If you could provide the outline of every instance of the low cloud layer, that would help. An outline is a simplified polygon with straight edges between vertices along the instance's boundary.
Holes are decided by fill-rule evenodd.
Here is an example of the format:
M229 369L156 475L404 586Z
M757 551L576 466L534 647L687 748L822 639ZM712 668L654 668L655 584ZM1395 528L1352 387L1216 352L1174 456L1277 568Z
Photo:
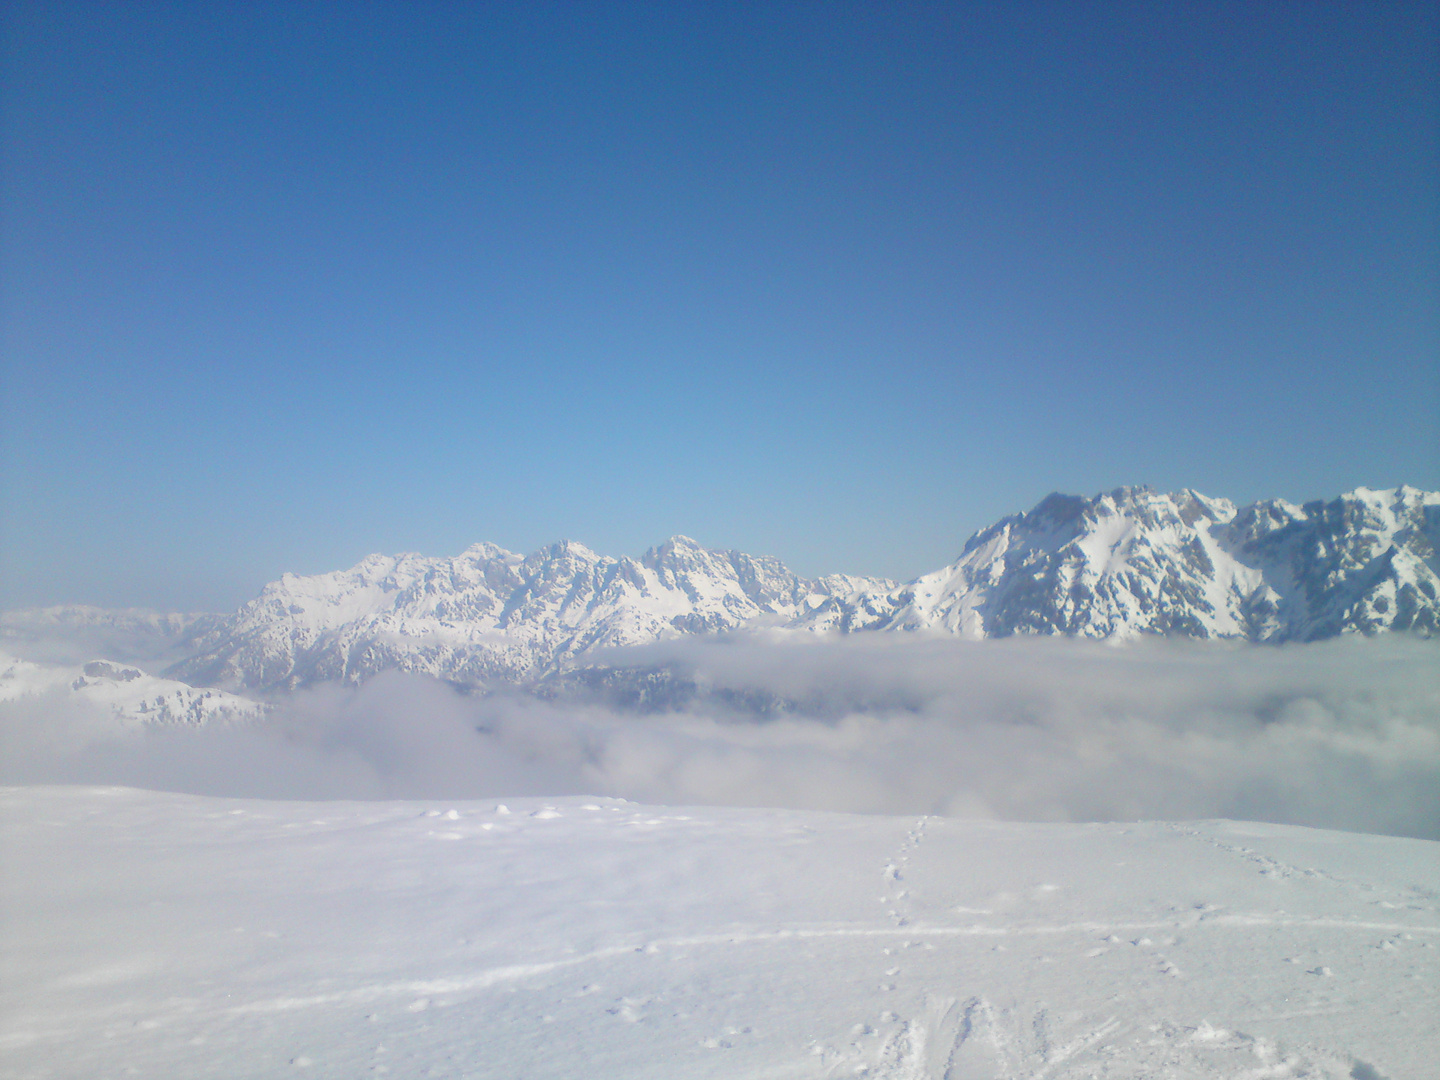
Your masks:
M390 673L359 689L321 688L288 697L264 725L119 734L104 716L79 712L58 695L0 705L0 782L112 783L214 794L294 798L426 798L590 794L669 804L726 804L1027 820L1252 819L1440 839L1440 646L1405 638L1338 640L1302 646L1240 648L1159 642L1114 646L1059 640L971 642L880 635L833 640L754 636L675 642L612 654L605 661L654 672L663 686L683 688L649 711L599 701L465 695L426 679Z

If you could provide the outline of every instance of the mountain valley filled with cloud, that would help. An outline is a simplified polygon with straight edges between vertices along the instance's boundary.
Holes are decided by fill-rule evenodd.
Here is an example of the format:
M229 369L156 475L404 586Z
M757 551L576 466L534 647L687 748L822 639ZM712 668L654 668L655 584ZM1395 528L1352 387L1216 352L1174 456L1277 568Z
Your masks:
M105 1061L165 1074L271 1076L298 1070L500 1077L584 1073L599 1076L867 1075L944 1080L1038 1075L1418 1077L1440 941L1440 707L1434 561L1440 494L1361 491L1315 507L1236 508L1217 500L1128 489L1089 500L1054 496L970 540L958 564L905 585L843 577L804 582L776 562L673 539L638 561L605 559L566 543L524 559L482 544L454 560L374 556L346 573L280 580L231 616L56 608L6 613L0 679L0 783L7 783L6 859L29 870L6 891L5 910L31 928L7 955L8 985L47 988L6 1005L3 1037L25 1076L46 1076L49 1062L105 1073L89 1032L104 1032ZM181 943L193 939L229 971L223 996ZM261 958L294 935L284 974ZM177 902L183 932L147 913ZM1258 1012L1239 988L1259 985L1269 997ZM485 901L475 911L446 899L455 890ZM1382 1012L1367 985L1392 979ZM375 870L408 884L373 892ZM114 834L102 853L86 820ZM424 909L426 929L398 930ZM331 928L317 938L307 907Z

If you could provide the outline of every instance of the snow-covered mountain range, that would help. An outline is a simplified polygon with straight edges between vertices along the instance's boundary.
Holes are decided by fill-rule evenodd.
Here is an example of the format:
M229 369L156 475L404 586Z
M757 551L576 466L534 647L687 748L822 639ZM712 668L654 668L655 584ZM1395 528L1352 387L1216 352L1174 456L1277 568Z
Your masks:
M1242 507L1188 490L1170 494L1128 487L1089 498L1057 494L974 535L953 564L907 583L842 575L804 580L775 559L709 549L678 535L638 559L605 557L567 540L526 556L481 543L452 558L373 555L348 570L306 577L286 575L229 617L169 616L140 621L184 657L165 674L189 684L255 692L335 681L356 683L386 669L404 669L472 686L530 683L574 667L591 649L763 626L818 633L927 631L980 639L1024 634L1111 638L1151 635L1275 642L1397 630L1433 636L1440 628L1440 493L1404 487L1388 490L1357 489L1330 501L1297 505L1273 499ZM48 609L6 616L0 631L11 637L77 618L94 633L98 609Z
M1053 494L1028 513L1010 516L970 538L957 562L895 590L836 597L811 615L809 623L844 630L941 630L971 638L1037 634L1126 639L1143 634L1255 641L1315 640L1349 632L1410 631L1432 636L1440 625L1440 494L1405 487L1381 491L1360 488L1331 501L1298 505L1270 499L1242 507L1188 490L1168 495L1141 488L1123 488L1091 498Z
M195 639L196 653L172 669L174 676L197 684L244 688L292 687L327 681L355 682L384 669L402 668L472 685L527 682L562 668L582 654L600 647L642 644L670 636L730 630L764 624L797 625L832 597L893 588L893 583L837 576L812 581L801 579L774 559L706 549L686 537L675 537L637 559L604 557L575 542L563 541L525 557L486 543L448 559L415 555L371 556L349 570L308 577L285 575L227 620Z

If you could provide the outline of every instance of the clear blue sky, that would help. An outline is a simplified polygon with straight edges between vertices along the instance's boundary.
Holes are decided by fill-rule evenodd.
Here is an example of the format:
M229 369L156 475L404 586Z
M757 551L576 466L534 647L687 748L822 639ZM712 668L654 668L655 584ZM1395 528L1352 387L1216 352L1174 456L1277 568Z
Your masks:
M525 552L565 536L610 554L635 554L673 533L781 558L800 571L910 576L948 563L970 532L1055 490L1089 493L1127 483L1304 501L1357 486L1440 485L1440 18L1431 4L906 4L10 3L3 5L3 555L0 606L77 602L219 609L239 603L280 572L334 570L374 550L450 554L483 539Z

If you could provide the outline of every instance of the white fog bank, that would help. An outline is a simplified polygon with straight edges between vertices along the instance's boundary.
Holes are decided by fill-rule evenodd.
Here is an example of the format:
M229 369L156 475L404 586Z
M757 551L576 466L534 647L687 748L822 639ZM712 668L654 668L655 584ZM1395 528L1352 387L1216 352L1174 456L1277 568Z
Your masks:
M668 684L689 688L650 712L602 701L466 695L433 681L392 672L358 689L321 688L290 696L261 724L126 733L52 695L0 705L0 783L104 783L217 795L292 798L441 798L586 794L665 804L710 804L1040 821L1231 818L1440 839L1440 643L1402 638L1343 639L1302 646L1234 647L1154 642L1119 647L1052 639L984 642L869 636L833 640L749 635L669 643L609 654L602 662L665 671Z

